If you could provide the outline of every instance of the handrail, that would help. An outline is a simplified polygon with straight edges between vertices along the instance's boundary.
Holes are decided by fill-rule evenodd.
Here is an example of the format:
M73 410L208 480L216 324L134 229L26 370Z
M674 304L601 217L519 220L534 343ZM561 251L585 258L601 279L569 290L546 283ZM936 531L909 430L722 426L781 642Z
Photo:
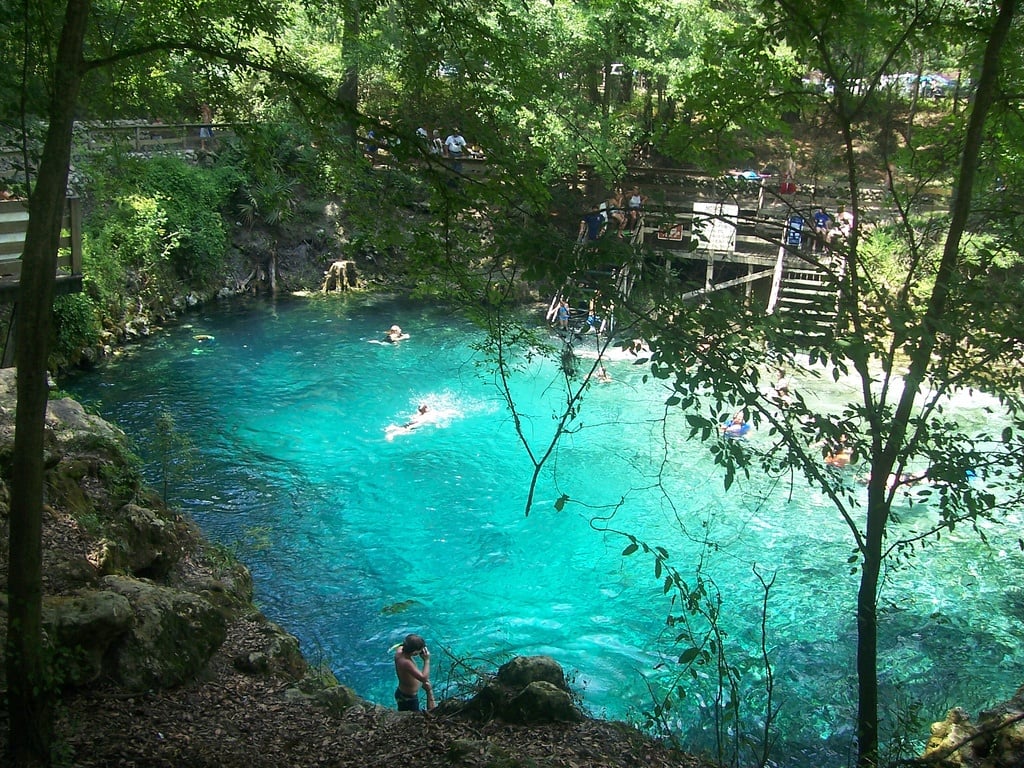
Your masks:
M22 257L29 219L27 204L24 200L0 200L0 283L11 283L20 280L22 268ZM67 205L61 227L57 267L59 276L82 277L82 217L79 197L68 197Z

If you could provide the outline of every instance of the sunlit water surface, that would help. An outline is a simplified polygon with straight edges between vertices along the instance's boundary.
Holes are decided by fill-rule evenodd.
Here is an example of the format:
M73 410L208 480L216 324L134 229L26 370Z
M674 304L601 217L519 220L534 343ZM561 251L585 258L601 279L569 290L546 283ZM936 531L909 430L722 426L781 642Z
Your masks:
M624 361L607 364L614 381L589 387L577 432L564 436L541 475L532 512L524 516L531 466L492 374L472 345L481 334L452 311L395 301L332 297L213 305L128 351L98 371L61 380L62 386L134 437L153 485L162 486L154 423L166 411L196 446L197 461L184 477L170 478L170 501L194 517L209 537L231 547L254 573L257 601L267 615L297 635L309 660L325 662L363 697L391 705L394 675L388 648L410 631L422 633L434 650L435 682L443 692L456 657L489 669L516 654L549 654L562 663L594 715L639 721L666 678L655 666L686 649L670 642L678 630L665 630L668 602L649 556L621 556L628 540L595 528L611 527L667 549L684 577L700 566L723 592L721 627L728 633L731 662L741 670L748 728L765 696L761 651L761 588L754 569L775 581L768 606L767 633L781 736L773 755L782 766L845 765L851 748L855 695L853 608L857 582L846 563L852 549L850 533L821 494L787 478L740 479L727 494L704 445L685 441L686 428L677 412L662 423L664 389L642 381L643 368ZM924 703L918 737L953 704L975 709L1009 696L1024 679L1022 563L1016 540L1020 517L1015 513L1004 528L987 525L988 547L970 530L958 530L888 575L883 595L882 677L887 714L903 713L916 700ZM525 358L512 384L535 455L544 453L561 400L556 364ZM690 745L710 746L715 675L709 668L696 680L684 679L688 696L670 718L687 729ZM801 392L825 405L844 395L844 382L830 389L804 381ZM424 402L433 418L414 431L393 433ZM412 335L397 345L373 343L395 321ZM988 417L974 400L956 404L968 424ZM922 525L931 513L925 508L904 509L904 526ZM578 502L554 509L562 493Z

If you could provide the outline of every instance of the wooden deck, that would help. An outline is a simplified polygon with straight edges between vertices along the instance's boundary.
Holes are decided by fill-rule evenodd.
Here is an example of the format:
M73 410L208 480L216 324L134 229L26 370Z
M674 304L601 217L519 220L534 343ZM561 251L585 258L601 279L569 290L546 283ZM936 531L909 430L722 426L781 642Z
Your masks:
M22 268L22 255L29 216L25 200L0 201L0 301L7 303L17 300ZM82 285L82 249L80 200L76 197L70 197L62 226L58 264L57 281L55 289L56 295L80 292Z

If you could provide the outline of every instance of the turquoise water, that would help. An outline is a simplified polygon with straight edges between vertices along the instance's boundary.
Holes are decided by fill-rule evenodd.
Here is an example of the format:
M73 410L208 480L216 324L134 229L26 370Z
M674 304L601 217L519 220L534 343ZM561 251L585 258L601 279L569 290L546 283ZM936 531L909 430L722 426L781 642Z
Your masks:
M781 765L803 767L846 764L855 704L853 610L857 581L845 565L852 548L849 532L819 493L787 478L740 479L727 494L704 446L689 442L679 413L662 422L664 391L627 360L607 363L613 381L588 388L578 430L564 437L541 476L533 511L523 515L532 464L519 441L492 372L470 345L482 336L453 311L397 301L329 297L212 305L119 356L100 370L63 379L60 384L134 437L151 483L162 486L153 425L165 410L196 445L197 461L184 478L171 478L170 501L192 515L211 538L231 546L253 571L260 608L299 637L308 659L326 661L341 680L370 700L391 705L394 677L388 648L410 630L424 634L433 650L435 684L443 689L462 677L456 658L489 671L516 654L551 654L571 674L589 709L598 716L637 719L666 677L656 666L680 653L664 623L669 606L649 557L620 555L628 541L598 528L609 526L666 548L685 577L700 565L721 589L730 660L742 671L743 702L752 723L764 694L760 654L761 590L753 569L777 577L768 608L768 635L781 737L774 755ZM955 703L973 710L1010 695L1024 679L1024 657L1018 641L1024 612L1017 514L1005 529L987 525L988 548L972 532L957 530L888 576L883 598L882 668L885 700L898 710L914 699L925 704L920 736ZM523 357L513 387L534 452L543 454L564 398L555 362ZM689 696L672 717L697 747L709 744L715 676L711 670L687 684ZM422 402L431 418L415 430L392 433ZM372 343L395 321L412 335L396 345ZM828 391L801 384L805 396L828 402L844 389ZM978 401L956 403L967 421L983 418ZM926 506L904 510L904 526L928 519ZM553 502L564 493L575 501L557 512Z

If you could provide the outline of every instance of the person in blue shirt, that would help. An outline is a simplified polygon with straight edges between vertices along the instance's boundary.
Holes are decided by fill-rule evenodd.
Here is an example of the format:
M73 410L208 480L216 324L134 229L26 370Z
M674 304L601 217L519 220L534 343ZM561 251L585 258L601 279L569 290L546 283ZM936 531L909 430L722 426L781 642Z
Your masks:
M733 439L737 439L745 437L752 427L746 420L742 411L737 411L726 424L721 425L720 429L725 437Z
M580 243L587 241L594 241L600 238L603 233L606 222L605 216L596 205L592 210L583 217L580 223L577 239Z
M828 244L828 234L832 225L832 218L820 205L813 214L814 236L812 246L812 254L826 249Z

